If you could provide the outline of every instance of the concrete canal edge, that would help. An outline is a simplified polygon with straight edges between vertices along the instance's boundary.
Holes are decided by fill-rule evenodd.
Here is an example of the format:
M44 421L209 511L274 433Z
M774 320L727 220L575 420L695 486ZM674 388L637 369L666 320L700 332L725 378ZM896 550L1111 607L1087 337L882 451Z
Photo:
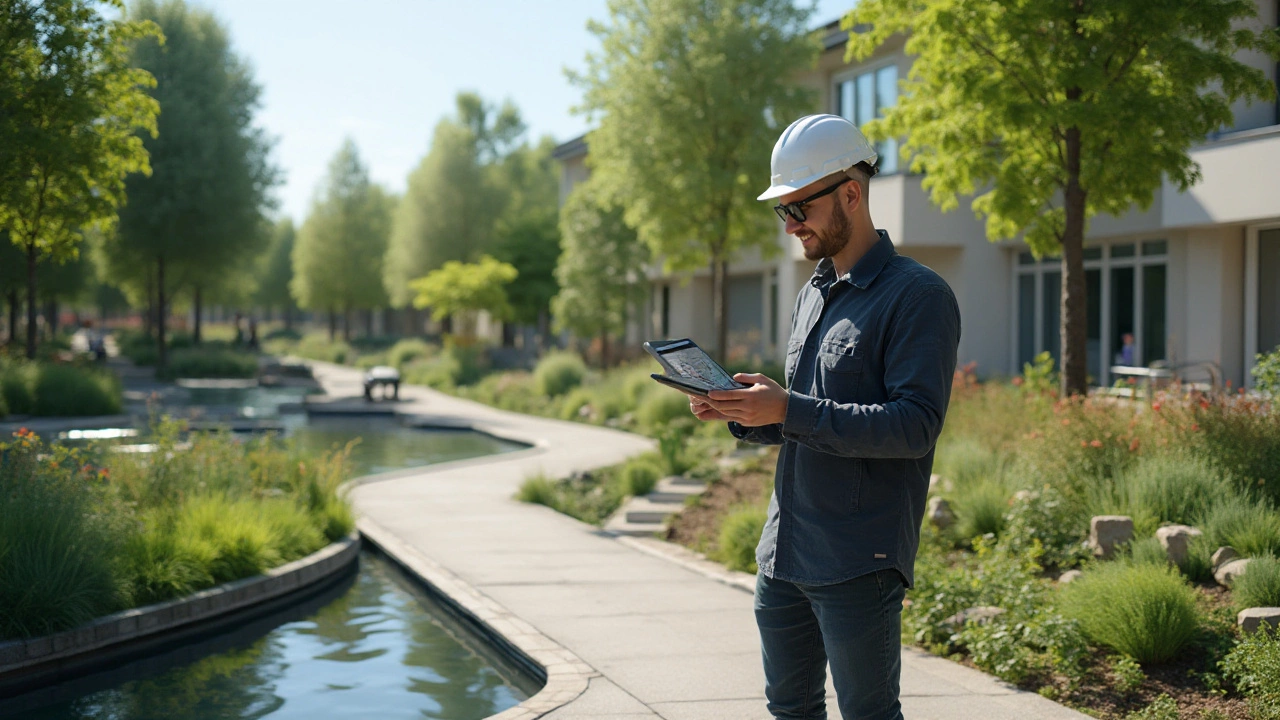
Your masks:
M356 568L361 542L360 536L354 534L305 557L273 569L266 573L213 587L183 598L118 612L64 632L27 639L0 642L0 697L11 696L156 652L160 647L216 631L221 627L244 622L249 615L258 616L281 609L336 583Z
M509 611L490 597L367 518L360 518L358 528L362 537L421 583L422 587L484 641L534 678L544 683L543 688L527 700L485 720L533 720L569 703L587 690L590 678L602 675L570 651Z

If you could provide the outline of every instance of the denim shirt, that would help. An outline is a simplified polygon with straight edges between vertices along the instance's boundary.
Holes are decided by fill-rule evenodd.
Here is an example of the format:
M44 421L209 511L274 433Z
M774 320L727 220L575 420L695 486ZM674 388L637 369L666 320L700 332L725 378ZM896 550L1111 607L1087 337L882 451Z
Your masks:
M755 554L761 572L772 578L808 585L836 584L881 569L897 569L910 588L936 443L944 422L957 355L961 321L957 302L948 284L929 268L896 253L887 232L878 231L880 238L847 275L837 278L830 258L822 260L796 299L785 369L789 398L784 423L755 427L729 422L732 434L748 442L782 445L766 524Z

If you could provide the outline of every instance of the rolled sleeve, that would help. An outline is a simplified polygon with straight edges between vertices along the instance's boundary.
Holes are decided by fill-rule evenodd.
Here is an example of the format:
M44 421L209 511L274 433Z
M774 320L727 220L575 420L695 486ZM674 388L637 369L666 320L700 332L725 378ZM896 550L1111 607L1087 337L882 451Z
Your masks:
M945 286L930 285L923 288L904 304L884 347L885 385L889 400L882 404L841 403L792 392L781 434L788 439L825 453L849 457L874 458L920 458L929 453L941 432L957 360L956 356L960 331L959 310L953 295Z

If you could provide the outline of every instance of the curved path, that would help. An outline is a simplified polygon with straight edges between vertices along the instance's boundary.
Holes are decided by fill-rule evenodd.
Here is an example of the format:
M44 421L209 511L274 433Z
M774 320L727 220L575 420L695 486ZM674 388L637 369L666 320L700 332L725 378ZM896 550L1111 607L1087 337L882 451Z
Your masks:
M617 462L653 446L649 440L618 431L504 412L417 386L402 386L399 412L467 423L500 435L538 444L531 450L372 477L353 491L364 531L447 594L471 609L487 624L548 667L548 687L528 702L499 715L503 720L533 718L620 720L663 718L674 720L767 720L760 657L749 592L722 572L708 572L659 543L620 542L597 529L540 506L523 504L510 499L523 479L540 471L555 477ZM982 673L912 649L903 650L903 700L906 716L915 720L965 720L1082 719L1086 717L1031 693L1017 691ZM315 363L316 376L331 396L358 396L362 391L359 370Z

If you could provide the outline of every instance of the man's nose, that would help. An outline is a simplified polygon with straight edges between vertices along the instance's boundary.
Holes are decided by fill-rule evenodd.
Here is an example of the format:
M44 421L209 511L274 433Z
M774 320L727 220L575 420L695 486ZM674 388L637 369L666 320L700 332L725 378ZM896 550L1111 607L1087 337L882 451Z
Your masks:
M785 226L785 232L788 234L793 235L803 227L803 223L797 221L794 217L787 215Z

